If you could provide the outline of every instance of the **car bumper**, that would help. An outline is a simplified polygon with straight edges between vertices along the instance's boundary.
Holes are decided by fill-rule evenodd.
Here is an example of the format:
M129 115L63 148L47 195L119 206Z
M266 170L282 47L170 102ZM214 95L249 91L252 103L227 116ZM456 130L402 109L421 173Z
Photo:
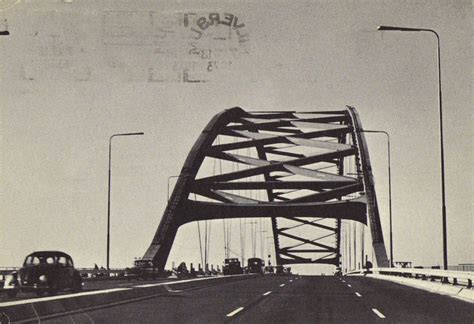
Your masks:
M33 292L44 291L44 292L48 291L49 287L50 286L44 285L40 285L35 284L31 285L22 285L18 288L23 292Z

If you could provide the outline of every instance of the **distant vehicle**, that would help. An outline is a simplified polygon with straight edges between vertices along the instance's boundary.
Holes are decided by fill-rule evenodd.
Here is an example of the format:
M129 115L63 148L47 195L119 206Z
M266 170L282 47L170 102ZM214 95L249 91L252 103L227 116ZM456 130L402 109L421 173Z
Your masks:
M60 291L69 290L76 292L81 291L83 283L80 274L74 267L72 259L68 254L58 251L40 251L32 253L26 257L22 268L17 272L13 272L9 278L5 282L4 289L6 290L9 297L15 297L19 291L26 292L36 292L37 296L42 296L46 292L53 295Z
M130 268L126 268L124 275L127 280L135 279L139 280L141 279L145 280L150 279L155 279L159 277L159 273L158 268L154 266L153 262L150 260L145 260L141 259L134 261L134 266Z
M264 270L264 262L262 259L258 258L249 258L248 261L248 272L250 273L254 273L263 274Z
M265 265L264 271L267 273L274 273L274 267L270 265L266 266Z
M277 265L276 268L276 274L290 275L292 274L291 269L291 267L284 267L281 265Z
M225 259L223 269L223 274L226 275L243 274L243 270L241 266L240 261L236 258L227 258L229 259Z
M188 270L185 262L181 262L177 268L175 269L173 269L173 271L179 279L180 278L184 278L191 277L191 274L189 270Z

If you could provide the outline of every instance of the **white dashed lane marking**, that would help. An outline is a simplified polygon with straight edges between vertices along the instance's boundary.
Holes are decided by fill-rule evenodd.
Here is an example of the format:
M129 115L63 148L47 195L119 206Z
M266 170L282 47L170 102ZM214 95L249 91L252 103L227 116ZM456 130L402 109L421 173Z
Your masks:
M286 285L284 284L280 284L280 287L284 287Z
M378 310L374 308L371 310L380 318L386 318L384 314L383 314Z
M244 307L240 307L231 312L226 315L227 317L231 317L238 313L244 309Z
M271 291L269 291L265 293L264 292L263 296L267 296L267 295L271 294Z
M355 293L357 297L362 297L360 293L356 292Z
M353 287L349 284L346 286L351 287Z

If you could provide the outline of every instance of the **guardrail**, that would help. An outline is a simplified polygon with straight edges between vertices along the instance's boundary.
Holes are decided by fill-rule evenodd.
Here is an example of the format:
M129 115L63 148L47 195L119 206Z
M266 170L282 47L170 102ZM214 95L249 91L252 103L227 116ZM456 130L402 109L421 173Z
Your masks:
M105 269L87 268L76 268L79 272L81 276L84 280L98 280L121 279L125 279L126 269L122 268L114 268L109 270ZM221 273L213 269L206 271L201 270L201 271L190 272L186 277L201 277L216 276L221 275ZM1 281L4 281L9 274L20 269L19 267L0 267L0 290L2 287ZM169 275L174 274L180 276L174 268L173 271L169 271Z
M373 268L368 270L366 269L353 271L346 273L346 275L359 274L370 274L370 273L383 275L403 277L434 281L438 280L443 283L448 283L450 282L454 285L459 285L462 281L468 288L472 288L472 283L474 279L474 272L433 269L407 268Z
M2 278L3 280L5 275L10 274L10 273L19 269L18 267L0 267L0 281Z
M76 268L76 270L78 270L81 275L82 279L95 278L114 278L123 277L125 272L125 269L112 269L108 270L104 269L96 269L80 268Z
M448 266L448 270L457 271L463 271L474 272L474 264L461 264L457 265L454 265Z

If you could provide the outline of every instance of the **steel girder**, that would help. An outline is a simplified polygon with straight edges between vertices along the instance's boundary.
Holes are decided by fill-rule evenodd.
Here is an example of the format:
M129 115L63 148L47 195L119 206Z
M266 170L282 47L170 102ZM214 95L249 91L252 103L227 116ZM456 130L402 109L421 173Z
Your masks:
M376 266L381 267L390 267L386 251L380 219L377 201L373 174L367 145L361 122L357 112L355 108L348 106L347 108L350 115L355 130L354 134L355 140L359 150L360 159L366 196L367 196L367 211L369 218L369 225L371 232L373 250L374 250Z
M355 109L350 108L340 111L308 112L281 111L271 112L249 112L237 107L226 110L214 116L199 137L188 155L153 240L143 258L154 262L160 269L164 268L179 226L192 221L232 218L271 217L277 264L320 263L340 265L340 232L342 219L353 220L366 224L368 210L377 253L386 256L371 175L368 153ZM210 161L219 163L222 170L222 162L238 166L229 171L210 174L206 166ZM344 164L350 164L356 173L350 174L345 171Z

